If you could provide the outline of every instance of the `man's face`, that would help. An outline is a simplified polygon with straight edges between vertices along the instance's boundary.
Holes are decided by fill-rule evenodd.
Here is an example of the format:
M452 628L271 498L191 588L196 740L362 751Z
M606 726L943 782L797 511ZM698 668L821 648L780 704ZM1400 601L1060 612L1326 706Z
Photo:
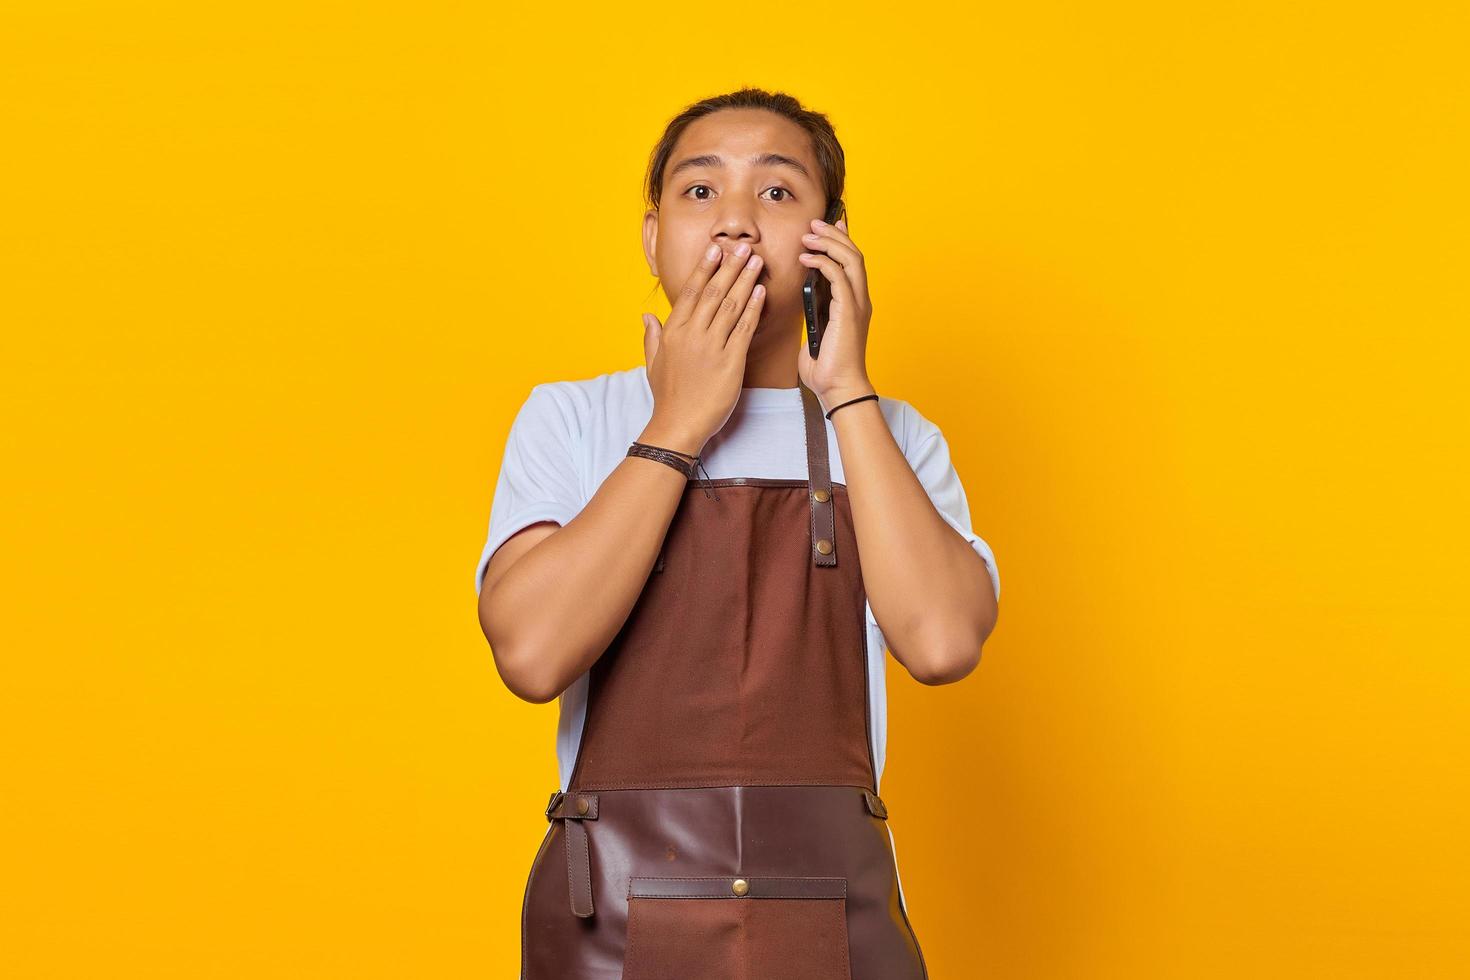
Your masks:
M711 243L718 243L727 253L744 241L764 262L757 281L765 285L767 292L761 323L788 324L800 314L802 285L808 270L797 259L806 249L800 238L811 230L810 219L822 217L827 204L821 175L806 131L781 115L758 109L725 109L696 120L684 130L666 165L659 210L645 215L644 236L645 254L671 304Z

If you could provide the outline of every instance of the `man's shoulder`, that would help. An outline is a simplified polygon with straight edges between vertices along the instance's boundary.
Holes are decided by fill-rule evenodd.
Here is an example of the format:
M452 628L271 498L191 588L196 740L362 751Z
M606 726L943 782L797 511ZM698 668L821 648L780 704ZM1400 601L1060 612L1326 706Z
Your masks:
M924 414L915 404L900 398L885 398L885 414L897 440L907 454L921 451L930 440L943 435L941 429L937 422Z
M649 415L653 397L647 384L645 366L638 366L585 377L545 381L532 386L524 411L540 420L561 425L579 438L588 437L598 441L610 430L620 433Z
M607 372L592 376L541 382L533 386L532 391L583 413L616 411L623 406L637 406L646 402L650 394L646 379L646 369L643 364L630 368Z

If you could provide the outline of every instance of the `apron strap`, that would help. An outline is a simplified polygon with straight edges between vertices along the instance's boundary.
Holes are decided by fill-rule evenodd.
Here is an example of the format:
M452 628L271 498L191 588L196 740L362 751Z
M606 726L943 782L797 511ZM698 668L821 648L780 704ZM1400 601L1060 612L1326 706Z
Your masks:
M574 915L585 918L593 916L592 876L590 866L590 851L586 826L580 821L597 819L597 794L579 793L565 793L558 790L553 793L546 809L547 820L563 819L571 909Z
M819 566L835 566L837 562L834 511L828 451L827 424L818 397L808 386L798 382L803 403L808 471L809 497L811 509L811 544L814 563Z
M888 812L884 803L878 795L870 791L864 790L865 803L869 812L875 816L886 820L888 816Z

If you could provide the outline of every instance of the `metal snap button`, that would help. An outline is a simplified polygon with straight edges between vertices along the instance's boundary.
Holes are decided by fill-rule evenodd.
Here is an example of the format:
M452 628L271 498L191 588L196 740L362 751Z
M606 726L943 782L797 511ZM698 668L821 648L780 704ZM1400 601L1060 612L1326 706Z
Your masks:
M818 502L827 502L830 498L830 492L824 488L813 491L812 497Z
M590 806L589 801L585 798L579 798L577 802L577 812L581 815L585 815L589 812Z
M736 878L732 884L732 891L737 895L746 895L749 889L749 882L742 878Z
M824 538L816 540L816 550L823 555L830 554L833 549L832 542Z

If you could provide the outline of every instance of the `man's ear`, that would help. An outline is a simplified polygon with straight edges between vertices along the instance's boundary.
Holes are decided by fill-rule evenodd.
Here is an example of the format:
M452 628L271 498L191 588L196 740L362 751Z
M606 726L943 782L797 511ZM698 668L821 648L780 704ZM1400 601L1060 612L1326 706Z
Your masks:
M642 234L645 257L650 269L651 274L657 276L656 247L658 224L658 216L656 210L650 210L645 213L643 224Z

